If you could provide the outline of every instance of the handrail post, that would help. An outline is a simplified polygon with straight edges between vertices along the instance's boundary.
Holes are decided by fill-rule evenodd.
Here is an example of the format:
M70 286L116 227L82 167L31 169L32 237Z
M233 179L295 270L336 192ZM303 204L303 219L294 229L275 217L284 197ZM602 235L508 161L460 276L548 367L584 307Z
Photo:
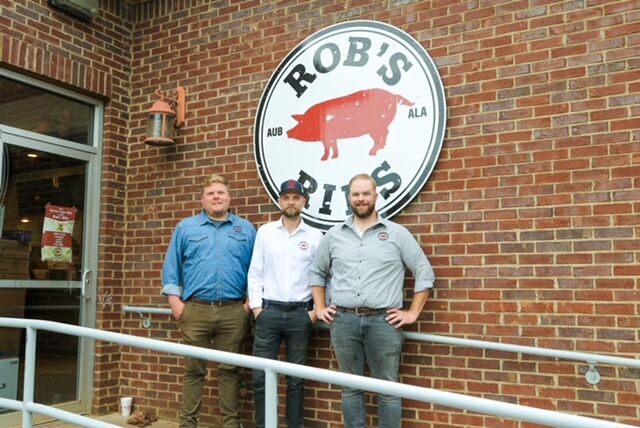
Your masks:
M265 411L265 428L277 428L278 424L278 399L277 382L278 384L277 374L273 369L265 368Z
M36 356L36 348L37 330L32 327L26 327L25 359L24 370L23 393L22 428L32 428L32 412L26 408L34 402L34 386L35 378Z

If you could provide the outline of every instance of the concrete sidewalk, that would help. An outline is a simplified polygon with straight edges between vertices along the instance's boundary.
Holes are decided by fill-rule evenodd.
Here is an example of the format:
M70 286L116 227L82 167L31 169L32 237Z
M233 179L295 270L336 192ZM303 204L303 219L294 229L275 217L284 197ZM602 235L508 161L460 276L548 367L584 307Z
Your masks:
M132 428L137 427L134 425L127 424L128 417L124 417L117 413L102 416L94 417L94 419L109 423L118 426ZM177 428L178 424L177 421L158 420L147 426L150 428ZM52 422L41 425L37 425L38 428L64 428L79 427L77 425L61 422Z

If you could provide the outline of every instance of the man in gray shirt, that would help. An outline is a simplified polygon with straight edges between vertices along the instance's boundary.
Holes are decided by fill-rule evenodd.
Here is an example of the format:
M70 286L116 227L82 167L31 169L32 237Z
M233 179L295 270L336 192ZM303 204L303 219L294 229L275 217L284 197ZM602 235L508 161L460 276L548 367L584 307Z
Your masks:
M366 360L372 377L392 381L398 381L400 354L404 339L401 327L417 320L428 298L429 289L433 287L434 273L420 246L405 227L382 218L375 210L377 195L375 180L367 174L359 174L351 179L349 197L353 213L345 222L330 229L319 245L310 277L317 318L330 325L331 340L341 372L364 375ZM364 428L366 417L363 391L344 387L342 394L343 416L346 428ZM378 395L378 426L382 428L399 428L401 421L402 405L399 397ZM403 310L403 286L406 266L412 271L415 278L413 297L409 309ZM331 302L326 302L326 287L330 282Z

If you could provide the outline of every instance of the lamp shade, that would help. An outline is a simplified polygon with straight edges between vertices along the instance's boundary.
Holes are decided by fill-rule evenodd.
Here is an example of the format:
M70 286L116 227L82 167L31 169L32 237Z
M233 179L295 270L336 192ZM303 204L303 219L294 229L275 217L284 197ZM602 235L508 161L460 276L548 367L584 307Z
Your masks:
M154 103L147 113L147 126L145 143L150 145L163 146L174 145L174 138L176 118L176 113L168 102L162 98Z

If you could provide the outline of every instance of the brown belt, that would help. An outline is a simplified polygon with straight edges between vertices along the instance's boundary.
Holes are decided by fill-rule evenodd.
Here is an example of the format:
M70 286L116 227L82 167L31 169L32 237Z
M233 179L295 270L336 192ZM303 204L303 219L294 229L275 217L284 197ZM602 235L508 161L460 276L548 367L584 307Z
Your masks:
M351 313L360 316L366 316L382 314L386 313L387 308L375 308L363 307L351 308L338 306L338 310L345 312Z
M224 306L236 304L239 304L243 302L243 300L228 300L212 301L208 301L194 298L190 298L187 302L192 302L198 304L212 306Z

